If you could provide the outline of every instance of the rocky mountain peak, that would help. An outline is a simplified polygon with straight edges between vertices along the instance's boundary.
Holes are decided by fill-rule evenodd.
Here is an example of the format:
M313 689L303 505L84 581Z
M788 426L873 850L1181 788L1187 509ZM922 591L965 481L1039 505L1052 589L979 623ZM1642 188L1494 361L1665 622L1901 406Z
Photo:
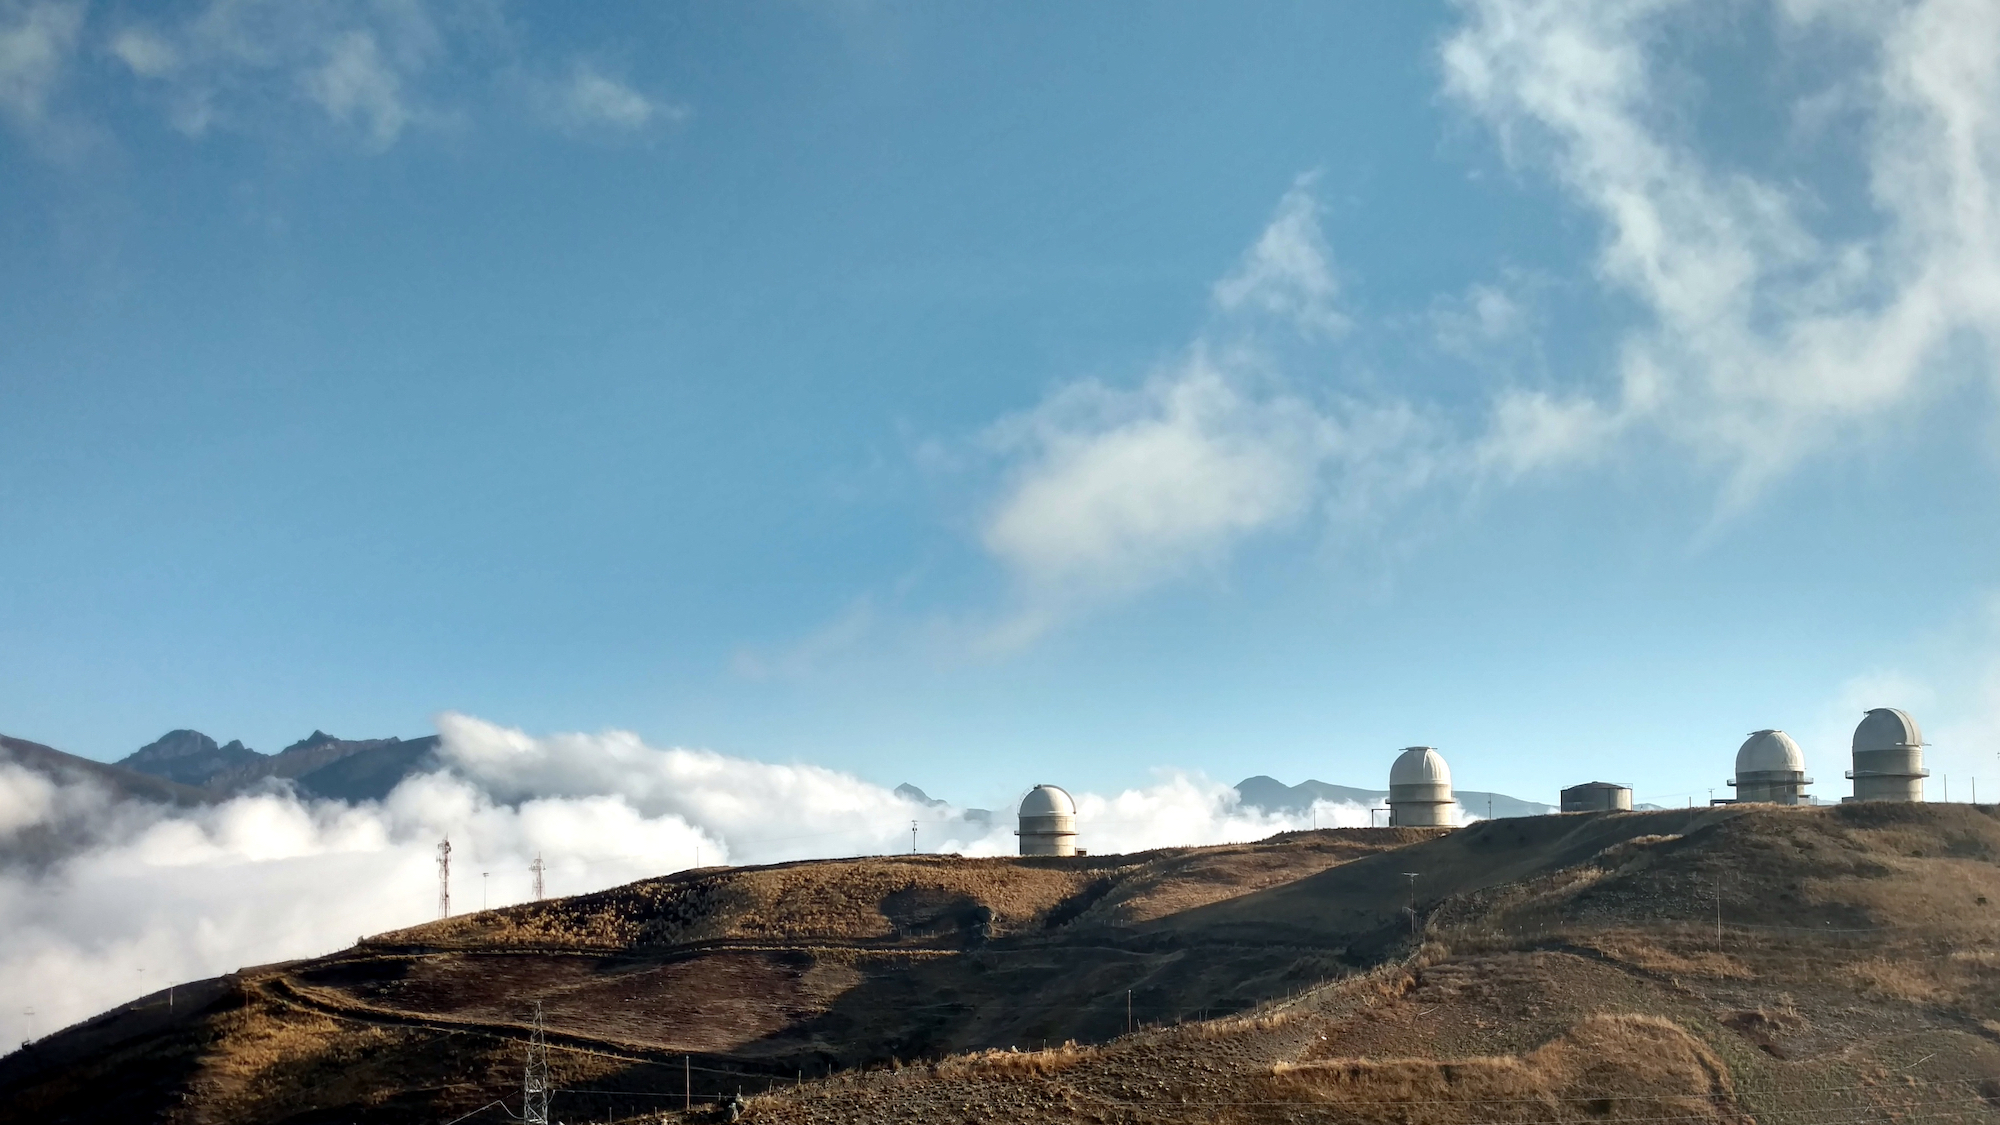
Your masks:
M268 757L234 740L222 746L204 733L190 729L175 729L115 764L125 768L185 785L202 786L218 774L238 770Z

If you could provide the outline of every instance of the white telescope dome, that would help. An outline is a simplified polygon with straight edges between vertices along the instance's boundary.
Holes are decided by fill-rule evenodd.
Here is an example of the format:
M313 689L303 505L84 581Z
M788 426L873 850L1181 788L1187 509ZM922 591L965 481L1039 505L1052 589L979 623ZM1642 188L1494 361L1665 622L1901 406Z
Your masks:
M1070 795L1058 786L1043 784L1033 788L1022 800L1019 811L1019 826L1020 854L1036 856L1068 856L1078 854L1075 845L1077 834L1076 804Z
M1852 752L1861 753L1918 748L1922 746L1922 735L1917 723L1907 712L1893 708L1878 708L1869 710L1853 734Z
M1739 750L1736 759L1736 772L1738 776L1761 773L1803 773L1805 768L1802 750L1791 737L1781 730L1767 729L1753 732Z
M1923 739L1918 723L1907 712L1892 708L1876 708L1868 711L1854 732L1852 744L1853 768L1847 772L1854 783L1854 800L1916 802L1923 801L1923 782L1930 772L1923 766Z
M1420 746L1404 749L1393 763L1389 779L1391 787L1405 785L1436 785L1449 786L1451 782L1450 771L1445 761L1435 748Z
M1037 786L1026 795L1019 808L1019 817L1059 816L1073 818L1076 814L1076 804L1067 791L1057 786L1044 784Z

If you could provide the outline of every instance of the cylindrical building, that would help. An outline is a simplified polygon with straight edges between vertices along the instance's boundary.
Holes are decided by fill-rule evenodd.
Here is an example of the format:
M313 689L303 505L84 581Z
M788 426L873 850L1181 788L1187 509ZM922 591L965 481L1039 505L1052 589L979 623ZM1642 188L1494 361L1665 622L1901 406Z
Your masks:
M1060 787L1044 784L1033 788L1022 801L1019 811L1019 854L1026 856L1070 856L1076 854L1076 805L1070 795Z
M1740 749L1736 758L1735 777L1727 783L1737 789L1737 802L1751 802L1796 805L1808 803L1803 789L1813 781L1805 776L1803 754L1796 742L1782 730L1766 729L1752 733Z
M1922 736L1916 721L1905 712L1890 707L1869 710L1854 732L1852 744L1853 768L1845 775L1853 780L1853 801L1871 801L1922 802L1923 798L1923 779L1929 775L1922 763Z
M1453 807L1454 803L1448 766L1435 748L1419 746L1404 749L1392 765L1388 799L1391 826L1449 827L1454 825Z
M1560 795L1562 812L1627 811L1632 810L1632 791L1630 787L1595 781L1563 789Z

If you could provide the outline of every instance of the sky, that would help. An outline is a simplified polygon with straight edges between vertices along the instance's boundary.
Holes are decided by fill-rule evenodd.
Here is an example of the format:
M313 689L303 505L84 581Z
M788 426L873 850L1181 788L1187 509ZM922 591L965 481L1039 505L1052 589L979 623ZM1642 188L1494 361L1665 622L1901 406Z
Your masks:
M112 2L0 0L0 731L107 761L181 726L272 752L318 728L349 738L422 735L463 720L532 740L625 737L998 807L1038 781L1109 792L1181 776L1380 785L1398 747L1439 746L1460 786L1552 802L1563 785L1603 778L1664 805L1719 796L1746 733L1775 726L1799 738L1822 798L1844 796L1847 738L1866 707L1903 706L1924 724L1934 776L2000 783L2000 8L1971 0L1464 0L1454 3L908 5L857 0L606 8L469 0Z

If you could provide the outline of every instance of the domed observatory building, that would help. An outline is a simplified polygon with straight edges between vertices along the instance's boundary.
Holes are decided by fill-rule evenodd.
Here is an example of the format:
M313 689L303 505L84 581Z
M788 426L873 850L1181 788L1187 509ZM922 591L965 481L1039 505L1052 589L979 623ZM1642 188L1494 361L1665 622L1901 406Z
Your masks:
M1905 712L1890 707L1869 710L1855 730L1852 743L1853 768L1845 775L1853 780L1853 801L1889 801L1914 803L1923 801L1923 779L1929 775L1922 763L1922 735L1917 723Z
M1814 782L1805 776L1803 754L1796 742L1782 730L1767 729L1752 733L1739 750L1736 758L1735 777L1727 783L1737 789L1736 801L1796 805L1808 803L1804 788Z
M1032 789L1022 801L1019 811L1019 854L1025 856L1076 856L1076 806L1072 797L1061 787L1043 784Z
M1418 746L1403 750L1391 767L1388 800L1391 826L1454 827L1453 798L1450 773L1447 764L1435 748Z

